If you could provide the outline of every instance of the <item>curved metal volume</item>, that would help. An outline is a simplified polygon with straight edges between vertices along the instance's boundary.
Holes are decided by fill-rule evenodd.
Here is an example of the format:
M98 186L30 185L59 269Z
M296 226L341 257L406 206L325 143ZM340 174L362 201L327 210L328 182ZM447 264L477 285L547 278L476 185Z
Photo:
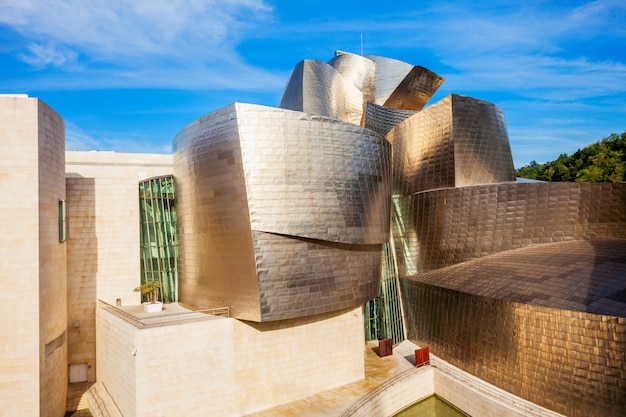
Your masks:
M375 132L335 120L282 109L236 103L205 116L182 130L175 139L175 171L181 196L178 203L181 256L180 300L195 305L231 305L235 317L258 321L277 320L338 310L358 305L377 295L377 285L380 269L380 248L389 239L390 144Z

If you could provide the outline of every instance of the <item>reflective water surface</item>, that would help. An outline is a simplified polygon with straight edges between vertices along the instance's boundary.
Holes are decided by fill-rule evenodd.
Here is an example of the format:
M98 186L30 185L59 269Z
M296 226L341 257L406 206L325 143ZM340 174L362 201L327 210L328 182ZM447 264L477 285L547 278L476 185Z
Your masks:
M466 414L462 413L437 397L436 396L432 396L411 406L394 416L395 417L466 417Z

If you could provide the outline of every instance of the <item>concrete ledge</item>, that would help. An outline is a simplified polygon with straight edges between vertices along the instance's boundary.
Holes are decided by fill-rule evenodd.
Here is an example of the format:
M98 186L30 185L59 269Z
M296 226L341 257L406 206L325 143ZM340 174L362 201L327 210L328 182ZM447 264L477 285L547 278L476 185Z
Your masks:
M391 377L374 389L363 396L339 414L333 414L339 417L384 416L392 416L413 404L435 394L468 415L479 417L563 417L562 415L525 400L486 382L432 355L431 356L431 366L407 369ZM402 358L415 365L414 351L419 347L409 341L405 341L394 349L394 356Z
M563 417L563 415L547 409L510 393L486 382L436 357L431 355L431 364L434 369L434 388L435 394L470 416L491 417Z
M411 368L388 380L376 389L358 401L339 415L339 417L382 416L391 416L395 414L414 403L434 395L433 370L431 367L422 367L420 368Z

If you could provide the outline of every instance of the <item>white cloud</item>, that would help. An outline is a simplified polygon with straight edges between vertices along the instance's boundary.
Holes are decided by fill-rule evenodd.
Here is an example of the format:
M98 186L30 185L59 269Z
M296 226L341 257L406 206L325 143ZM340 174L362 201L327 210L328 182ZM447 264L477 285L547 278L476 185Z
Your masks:
M64 47L61 45L57 45L51 42L46 42L44 43L32 43L27 46L28 52L22 53L18 55L21 60L35 67L44 67L50 65L58 67L75 65L77 57L77 53L74 51Z
M119 133L102 131L87 133L77 125L66 120L65 123L66 137L65 146L66 150L79 151L107 151L114 150L117 152L140 153L171 153L171 141L160 143L155 143L153 138L148 137L147 135L130 132Z
M594 61L584 58L564 58L529 54L529 55L478 56L455 62L449 62L460 74L449 77L450 81L464 86L467 91L510 91L527 97L548 99L560 101L579 100L611 94L620 94L626 92L626 63L601 61Z
M66 150L79 151L97 150L104 149L103 144L78 127L78 126L66 120L65 121L65 146Z
M123 87L151 87L196 88L239 87L237 80L245 87L274 89L279 83L278 76L250 65L236 53L236 47L241 38L259 25L271 23L272 9L261 0L97 0L93 1L73 0L21 0L0 4L0 23L10 27L26 39L27 43L17 55L19 59L37 68L52 65L72 73L71 77L59 75L46 81L50 84L83 87L90 82L92 88ZM281 73L280 84L284 81Z

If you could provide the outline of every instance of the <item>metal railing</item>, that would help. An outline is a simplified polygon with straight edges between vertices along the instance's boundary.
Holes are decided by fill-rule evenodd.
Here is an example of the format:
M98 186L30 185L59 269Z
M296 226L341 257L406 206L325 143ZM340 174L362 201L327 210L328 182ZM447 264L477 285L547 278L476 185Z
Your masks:
M192 319L191 315L198 314L198 313L218 317L230 317L230 307L222 307L206 309L194 310L164 314L160 314L153 317L149 317L139 318L132 314L126 312L122 309L112 305L102 300L98 299L98 307L103 309L131 324L140 329L161 326L175 323L173 322L168 323L158 319L178 317L182 320L188 319Z

